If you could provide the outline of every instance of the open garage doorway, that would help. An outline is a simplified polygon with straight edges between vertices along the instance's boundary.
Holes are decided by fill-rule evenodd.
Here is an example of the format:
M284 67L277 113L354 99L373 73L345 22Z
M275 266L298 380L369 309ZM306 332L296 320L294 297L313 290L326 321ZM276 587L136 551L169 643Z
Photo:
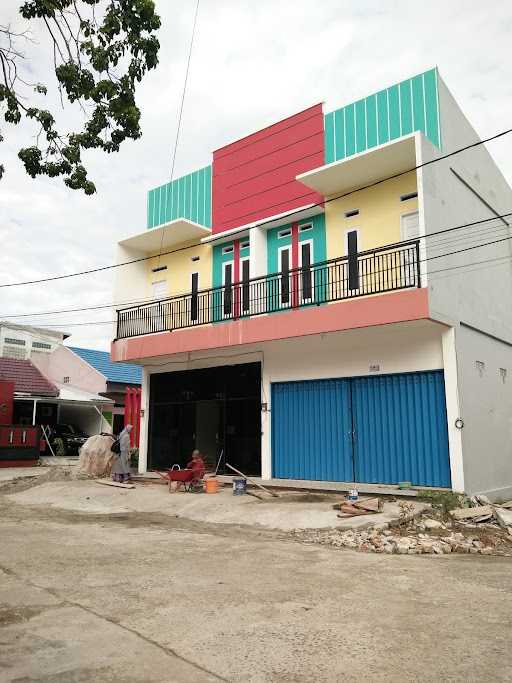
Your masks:
M261 369L260 363L253 363L194 370L153 374L150 380L150 399L148 461L149 469L166 469L177 463L182 467L189 461L192 450L196 448L200 450L210 468L214 469L220 457L219 473L229 473L224 464L228 462L248 475L261 475Z

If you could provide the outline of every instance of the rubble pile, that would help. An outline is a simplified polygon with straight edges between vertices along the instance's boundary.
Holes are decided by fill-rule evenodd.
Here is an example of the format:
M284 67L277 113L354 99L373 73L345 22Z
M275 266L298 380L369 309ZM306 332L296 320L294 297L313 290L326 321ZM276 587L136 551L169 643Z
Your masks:
M430 509L421 516L414 518L404 518L391 525L376 525L365 528L317 530L311 531L297 531L296 536L301 542L316 543L365 552L389 554L417 554L446 555L450 553L512 556L512 502L498 506L480 498L467 499L468 507L460 508L447 512Z

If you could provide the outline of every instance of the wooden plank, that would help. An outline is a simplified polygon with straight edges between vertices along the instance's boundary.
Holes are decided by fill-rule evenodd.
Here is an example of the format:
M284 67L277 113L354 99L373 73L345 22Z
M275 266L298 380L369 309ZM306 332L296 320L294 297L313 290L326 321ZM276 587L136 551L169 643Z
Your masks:
M101 479L97 480L94 481L99 484L128 489L136 489L135 485L130 483L126 484L126 483L115 482L111 480L107 479Z
M479 506L471 508L461 508L453 510L450 513L453 518L459 520L477 518L477 517L492 516L493 514L493 508L489 504L484 506Z

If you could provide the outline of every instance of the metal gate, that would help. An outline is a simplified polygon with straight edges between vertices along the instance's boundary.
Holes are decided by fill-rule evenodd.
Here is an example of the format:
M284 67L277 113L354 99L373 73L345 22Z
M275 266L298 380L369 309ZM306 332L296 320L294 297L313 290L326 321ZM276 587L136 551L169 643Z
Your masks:
M273 477L281 478L396 484L400 481L411 481L414 485L447 487L451 486L444 381L443 371L433 371L371 377L278 383L272 385L272 445Z
M333 481L349 481L353 479L353 468L352 445L348 434L351 429L350 390L349 380L333 379L329 380L285 383L276 383L272 385L272 434L273 476L277 478L303 479Z

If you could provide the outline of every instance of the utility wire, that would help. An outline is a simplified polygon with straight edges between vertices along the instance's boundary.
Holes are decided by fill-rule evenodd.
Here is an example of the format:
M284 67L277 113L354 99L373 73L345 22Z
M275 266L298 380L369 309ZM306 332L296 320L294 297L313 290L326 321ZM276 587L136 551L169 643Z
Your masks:
M313 208L323 206L328 203L376 186L438 162L502 137L512 132L512 128L500 132L494 135L425 162L408 169L336 196L330 197L307 208ZM67 274L20 282L0 284L0 288L37 284L97 273L157 258L156 254L119 263ZM240 229L230 234L230 238L240 234L244 234L251 230L275 223L276 219L265 220L248 227ZM158 257L179 252L203 245L199 242L195 244L177 248L160 254ZM222 233L219 236L209 241L209 245L225 239L226 235ZM286 218L291 218L295 215L302 213L302 208L290 213ZM500 217L512 215L508 213ZM499 216L492 217L499 218Z
M479 248L485 247L511 240L512 236L507 237L453 251L424 258L417 261L418 264L433 260L463 253ZM68 323L50 324L40 323L45 327L66 327L91 325L89 326L108 324L116 324L116 320L110 321L95 321L76 323ZM505 257L497 257L481 261L474 264L459 264L427 273L427 277L433 273L442 272L464 268L468 268L472 266L507 258L510 259L512 257L509 256ZM367 274L370 276L375 276L388 270L378 270ZM161 317L161 312L147 315L148 319ZM415 266L416 262L411 265ZM312 271L315 269L312 266Z
M186 93L191 59L197 20L200 0L197 0L195 10L192 29L187 62L186 66L184 83L183 87L178 119L176 134L172 158L170 182L172 182L174 178L175 164L179 140L184 104ZM165 232L166 228L163 228L161 237L157 263L157 268L159 267Z
M153 302L153 298L142 298L136 300L105 304L101 304L93 306L42 312L5 315L0 315L0 319L7 319L25 317L36 317L48 315L59 315L57 314L112 308L116 306L121 306L142 305ZM436 240L428 246L435 249L462 241L478 239L483 239L483 237L476 237L477 234L491 236L490 233L494 233L497 236L503 234L503 232L508 232L509 228L496 226L493 230L486 229L460 236L451 240ZM504 214L439 230L435 232L418 236L418 240L425 239L447 234L464 228L479 227L486 223L499 220L505 217L512 216L512 212ZM178 298L191 293L189 292L183 292L168 298Z

